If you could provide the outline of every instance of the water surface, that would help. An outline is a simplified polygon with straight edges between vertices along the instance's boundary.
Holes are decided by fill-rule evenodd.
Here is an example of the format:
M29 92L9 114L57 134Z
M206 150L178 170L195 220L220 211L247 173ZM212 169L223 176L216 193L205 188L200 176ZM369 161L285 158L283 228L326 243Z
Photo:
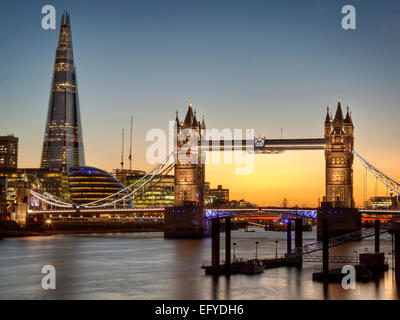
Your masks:
M267 270L262 274L253 276L234 275L229 278L222 276L216 281L210 276L205 276L200 266L210 262L210 239L182 240L164 239L162 233L126 233L116 234L65 235L42 237L10 238L0 241L0 299L398 299L400 295L394 282L393 270L387 271L381 279L367 283L357 283L356 290L343 290L340 284L330 284L325 290L323 285L312 281L312 272L319 268L318 264L305 263L301 271L294 268L279 268ZM232 231L232 241L236 243L235 255L239 257L255 257L255 241L259 242L257 256L275 256L277 242L279 256L286 251L285 232L268 232L255 228L256 232ZM371 238L329 250L331 255L354 255L358 252L373 252L375 239ZM42 290L41 285L42 276L41 271L42 265L54 265L56 269L56 290ZM391 236L386 234L381 237L381 249L391 261ZM312 242L315 237L315 232L304 232L304 243ZM224 254L224 236L222 232L221 237L221 261Z

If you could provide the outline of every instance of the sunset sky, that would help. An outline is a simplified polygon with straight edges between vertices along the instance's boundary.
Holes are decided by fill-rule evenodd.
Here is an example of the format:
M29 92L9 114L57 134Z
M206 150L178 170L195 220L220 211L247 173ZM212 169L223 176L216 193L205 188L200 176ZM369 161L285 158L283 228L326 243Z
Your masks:
M130 115L134 116L133 168L147 170L152 167L146 160L146 133L153 128L168 130L168 121L174 120L176 109L183 118L190 100L199 117L204 114L207 128L250 128L269 138L280 138L282 127L284 138L319 138L323 136L323 124L328 104L335 112L339 93L344 107L350 106L355 127L355 149L363 156L393 178L400 178L399 120L400 116L400 1L352 0L357 14L357 30L341 29L341 9L349 1L233 1L175 1L19 1L3 0L0 4L0 37L2 44L0 52L0 135L12 133L19 137L19 167L39 167L53 67L61 14L65 9L71 13L72 34L77 72L86 164L110 171L119 166L121 150L121 129L129 133ZM278 155L256 155L254 173L246 176L235 175L235 167L231 165L207 165L206 179L214 188L218 183L230 189L231 199L244 199L263 205L280 205L285 195L291 204L315 206L324 193L324 151L289 151ZM48 4L55 5L57 12L57 30L41 29L41 7ZM363 183L364 171L355 159L355 201L360 206L363 199ZM368 175L369 196L375 195L375 179ZM386 188L380 185L377 194L386 195ZM128 155L128 139L124 153Z

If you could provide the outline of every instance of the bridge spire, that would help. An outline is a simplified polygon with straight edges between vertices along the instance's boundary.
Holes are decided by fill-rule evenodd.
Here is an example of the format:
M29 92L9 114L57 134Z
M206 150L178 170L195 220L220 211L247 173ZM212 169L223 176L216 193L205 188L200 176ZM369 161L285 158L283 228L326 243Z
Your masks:
M179 126L180 122L179 123L178 110L176 110L176 117L175 121L177 126Z
M343 121L343 114L341 106L341 102L340 99L339 99L337 108L335 116L335 120L338 120Z
M185 117L184 124L186 128L188 128L192 126L194 118L192 106L192 104L190 101L187 113Z
M325 124L330 124L332 119L331 118L329 111L329 106L327 106L327 112L325 122Z
M353 124L352 121L351 113L349 109L349 106L347 106L347 110L346 117L344 121L344 123L351 124Z
M197 116L196 118L197 113L195 109L194 111L193 121L193 125L197 125Z
M206 129L205 121L204 118L204 114L202 117L201 125L201 129Z

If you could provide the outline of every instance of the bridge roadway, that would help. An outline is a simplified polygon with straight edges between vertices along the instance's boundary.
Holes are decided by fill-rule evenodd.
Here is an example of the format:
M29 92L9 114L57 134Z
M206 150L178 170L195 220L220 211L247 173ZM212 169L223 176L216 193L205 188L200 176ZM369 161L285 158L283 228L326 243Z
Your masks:
M42 215L46 216L53 215L75 215L90 216L103 214L106 215L114 215L123 214L136 216L147 213L161 214L165 212L163 207L156 208L117 208L79 209L45 210L28 210L28 214L34 216L38 216ZM263 216L267 213L280 213L307 218L315 219L317 216L317 209L307 209L285 208L276 208L260 207L258 208L238 208L216 209L205 209L205 214L207 218L219 217L223 217L242 214L251 214L255 216ZM365 214L378 216L387 215L400 214L400 210L386 210L366 209L359 209L360 213Z
M165 208L110 208L106 209L105 207L100 209L73 209L51 210L28 210L28 214L34 216L45 215L70 215L75 214L73 215L79 214L83 216L91 216L101 214L107 214L111 215L120 214L134 214L132 215L143 213L163 213Z

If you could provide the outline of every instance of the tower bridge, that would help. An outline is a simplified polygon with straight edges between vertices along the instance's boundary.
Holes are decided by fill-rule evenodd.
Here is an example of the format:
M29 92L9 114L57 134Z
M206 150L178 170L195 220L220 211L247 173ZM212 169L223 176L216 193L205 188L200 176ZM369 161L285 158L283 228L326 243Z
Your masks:
M354 127L349 108L344 118L340 100L339 101L334 119L328 109L324 124L324 138L298 139L268 139L259 137L252 140L247 139L235 140L207 140L205 133L206 127L204 117L200 123L197 119L190 103L184 121L180 121L177 113L175 123L176 134L174 155L175 161L174 171L175 175L174 193L175 199L175 206L171 208L166 208L165 216L166 222L166 237L200 236L209 232L208 222L203 214L204 190L205 166L204 167L205 151L222 151L239 150L270 154L282 152L286 150L325 150L326 168L326 181L325 185L326 193L321 208L318 212L319 217L329 220L331 236L359 230L361 226L361 216L354 204L353 191ZM333 208L340 208L340 215L332 215ZM177 215L179 208L186 208L186 213L182 215L182 210ZM317 237L322 237L319 231ZM186 157L189 152L190 157Z
M71 215L75 213L88 216L100 213L112 215L125 214L136 216L145 212L164 213L166 225L165 237L200 237L209 235L209 220L215 217L271 211L309 218L318 218L318 221L328 220L332 236L360 230L361 224L361 213L372 214L398 214L397 210L389 211L358 209L354 206L353 189L353 166L354 154L379 181L398 194L400 193L400 183L386 175L354 151L354 127L350 110L343 116L340 100L334 118L330 113L328 108L324 124L324 138L278 139L268 139L264 137L237 140L233 139L208 139L205 135L206 127L204 117L200 123L190 103L184 121L180 121L177 113L175 123L174 151L164 160L139 180L114 194L84 205L78 205L48 194L43 194L35 190L30 190L30 196L51 208L61 208L62 210L45 210L39 206L39 210L28 210L31 216L48 215L52 212L63 215ZM275 154L290 150L325 150L325 186L326 193L320 208L314 209L295 210L286 208L224 209L208 210L204 208L205 152L212 151L230 151L239 150L263 154ZM133 200L157 184L161 175L174 170L174 207L146 209L130 208L118 209L115 205L127 199Z

